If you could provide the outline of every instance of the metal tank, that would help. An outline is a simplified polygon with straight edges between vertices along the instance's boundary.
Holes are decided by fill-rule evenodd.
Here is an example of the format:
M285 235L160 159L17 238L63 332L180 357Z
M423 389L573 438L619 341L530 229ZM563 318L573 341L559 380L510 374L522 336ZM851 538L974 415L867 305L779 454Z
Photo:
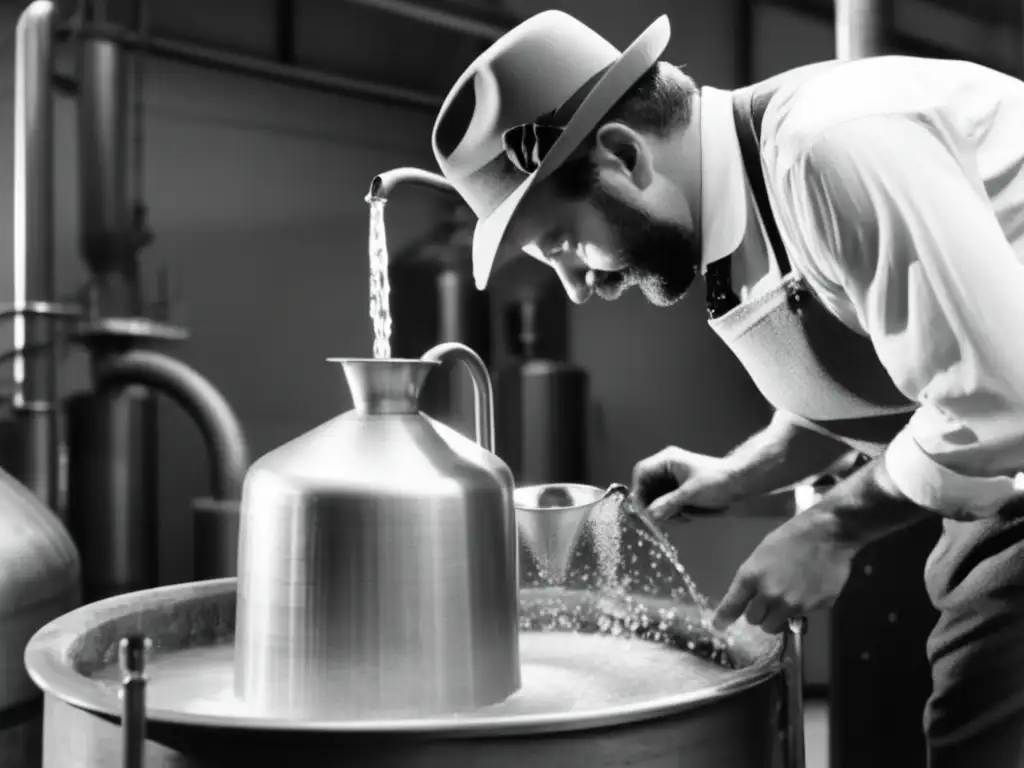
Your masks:
M42 727L41 698L25 671L23 655L27 643L39 628L80 605L80 566L78 553L70 536L58 518L29 489L0 469L0 766L7 768L34 768L40 764Z
M41 626L80 604L80 558L71 537L51 508L59 501L56 443L56 353L52 322L74 312L54 302L53 234L50 225L54 205L52 176L53 108L51 100L32 85L51 76L53 33L56 15L54 4L37 0L24 9L15 29L17 63L14 90L14 198L13 239L14 303L0 309L0 319L13 321L13 349L2 357L12 359L14 384L10 405L15 416L16 446L9 458L23 482L0 470L0 766L7 768L37 768L41 759L42 733L41 696L26 674L22 659L26 643Z
M509 464L518 485L549 483L579 483L586 482L588 471L587 432L589 417L589 378L585 370L569 361L554 359L542 352L538 297L529 295L514 302L506 311L506 342L513 355L496 371L495 392L497 406L498 452Z
M501 701L520 687L517 635L517 550L512 476L506 465L493 454L493 407L489 374L479 357L465 345L450 343L435 346L419 360L339 359L355 408L270 453L252 465L243 488L240 535L235 684L239 699L265 716L348 718L366 713L436 715L476 708ZM476 443L419 412L417 398L430 370L449 360L461 361L470 373L476 392Z

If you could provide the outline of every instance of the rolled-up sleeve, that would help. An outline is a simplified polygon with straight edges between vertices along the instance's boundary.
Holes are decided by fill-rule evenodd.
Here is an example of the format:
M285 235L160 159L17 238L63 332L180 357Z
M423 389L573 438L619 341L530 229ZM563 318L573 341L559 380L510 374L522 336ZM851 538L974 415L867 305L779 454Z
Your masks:
M1004 233L970 158L959 158L924 125L897 115L861 118L830 129L808 141L784 176L782 189L794 204L799 225L816 262L853 306L858 322L870 337L883 365L902 392L921 405L884 455L886 466L899 490L913 502L948 516L984 517L993 514L1014 492L1014 476L1024 469L1024 265Z

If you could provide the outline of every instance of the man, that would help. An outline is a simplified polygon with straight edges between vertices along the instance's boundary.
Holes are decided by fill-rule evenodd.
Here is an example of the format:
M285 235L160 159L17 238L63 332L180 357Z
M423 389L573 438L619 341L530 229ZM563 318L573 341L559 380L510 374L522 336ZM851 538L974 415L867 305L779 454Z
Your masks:
M554 268L572 301L614 297L634 285L656 306L683 298L698 271L705 275L710 322L778 412L771 425L722 459L671 447L639 463L634 473L635 498L659 519L693 508L714 508L791 484L819 471L851 447L876 457L810 509L772 531L745 562L716 613L723 626L741 617L774 633L796 616L837 598L859 548L930 514L944 517L944 532L928 563L925 584L941 617L928 643L934 684L924 720L932 767L1024 765L1024 526L1010 514L1021 498L1013 479L1024 467L1024 251L1024 84L973 64L894 57L812 65L736 93L699 88L679 69L659 61L669 39L668 19L660 18L621 54L587 26L562 13L546 11L509 32L471 65L452 90L436 121L432 144L442 171L480 218L472 247L477 286L484 288L499 249L521 249Z

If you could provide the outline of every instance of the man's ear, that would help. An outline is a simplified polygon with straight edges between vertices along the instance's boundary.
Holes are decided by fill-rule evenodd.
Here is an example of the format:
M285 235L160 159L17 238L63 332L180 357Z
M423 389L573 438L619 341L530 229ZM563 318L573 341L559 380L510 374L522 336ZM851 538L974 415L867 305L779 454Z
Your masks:
M598 129L592 154L596 167L602 171L620 175L625 178L640 190L646 188L654 179L653 157L649 147L643 136L625 124L618 122L609 122Z

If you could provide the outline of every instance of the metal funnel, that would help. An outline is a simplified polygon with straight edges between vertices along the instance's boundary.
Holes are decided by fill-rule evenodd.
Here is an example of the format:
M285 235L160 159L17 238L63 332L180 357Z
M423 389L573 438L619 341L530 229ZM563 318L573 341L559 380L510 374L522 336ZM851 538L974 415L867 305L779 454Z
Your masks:
M574 484L545 484L518 488L514 492L517 524L521 536L552 583L561 583L564 579L581 530L592 508L607 495L606 491L593 486Z

